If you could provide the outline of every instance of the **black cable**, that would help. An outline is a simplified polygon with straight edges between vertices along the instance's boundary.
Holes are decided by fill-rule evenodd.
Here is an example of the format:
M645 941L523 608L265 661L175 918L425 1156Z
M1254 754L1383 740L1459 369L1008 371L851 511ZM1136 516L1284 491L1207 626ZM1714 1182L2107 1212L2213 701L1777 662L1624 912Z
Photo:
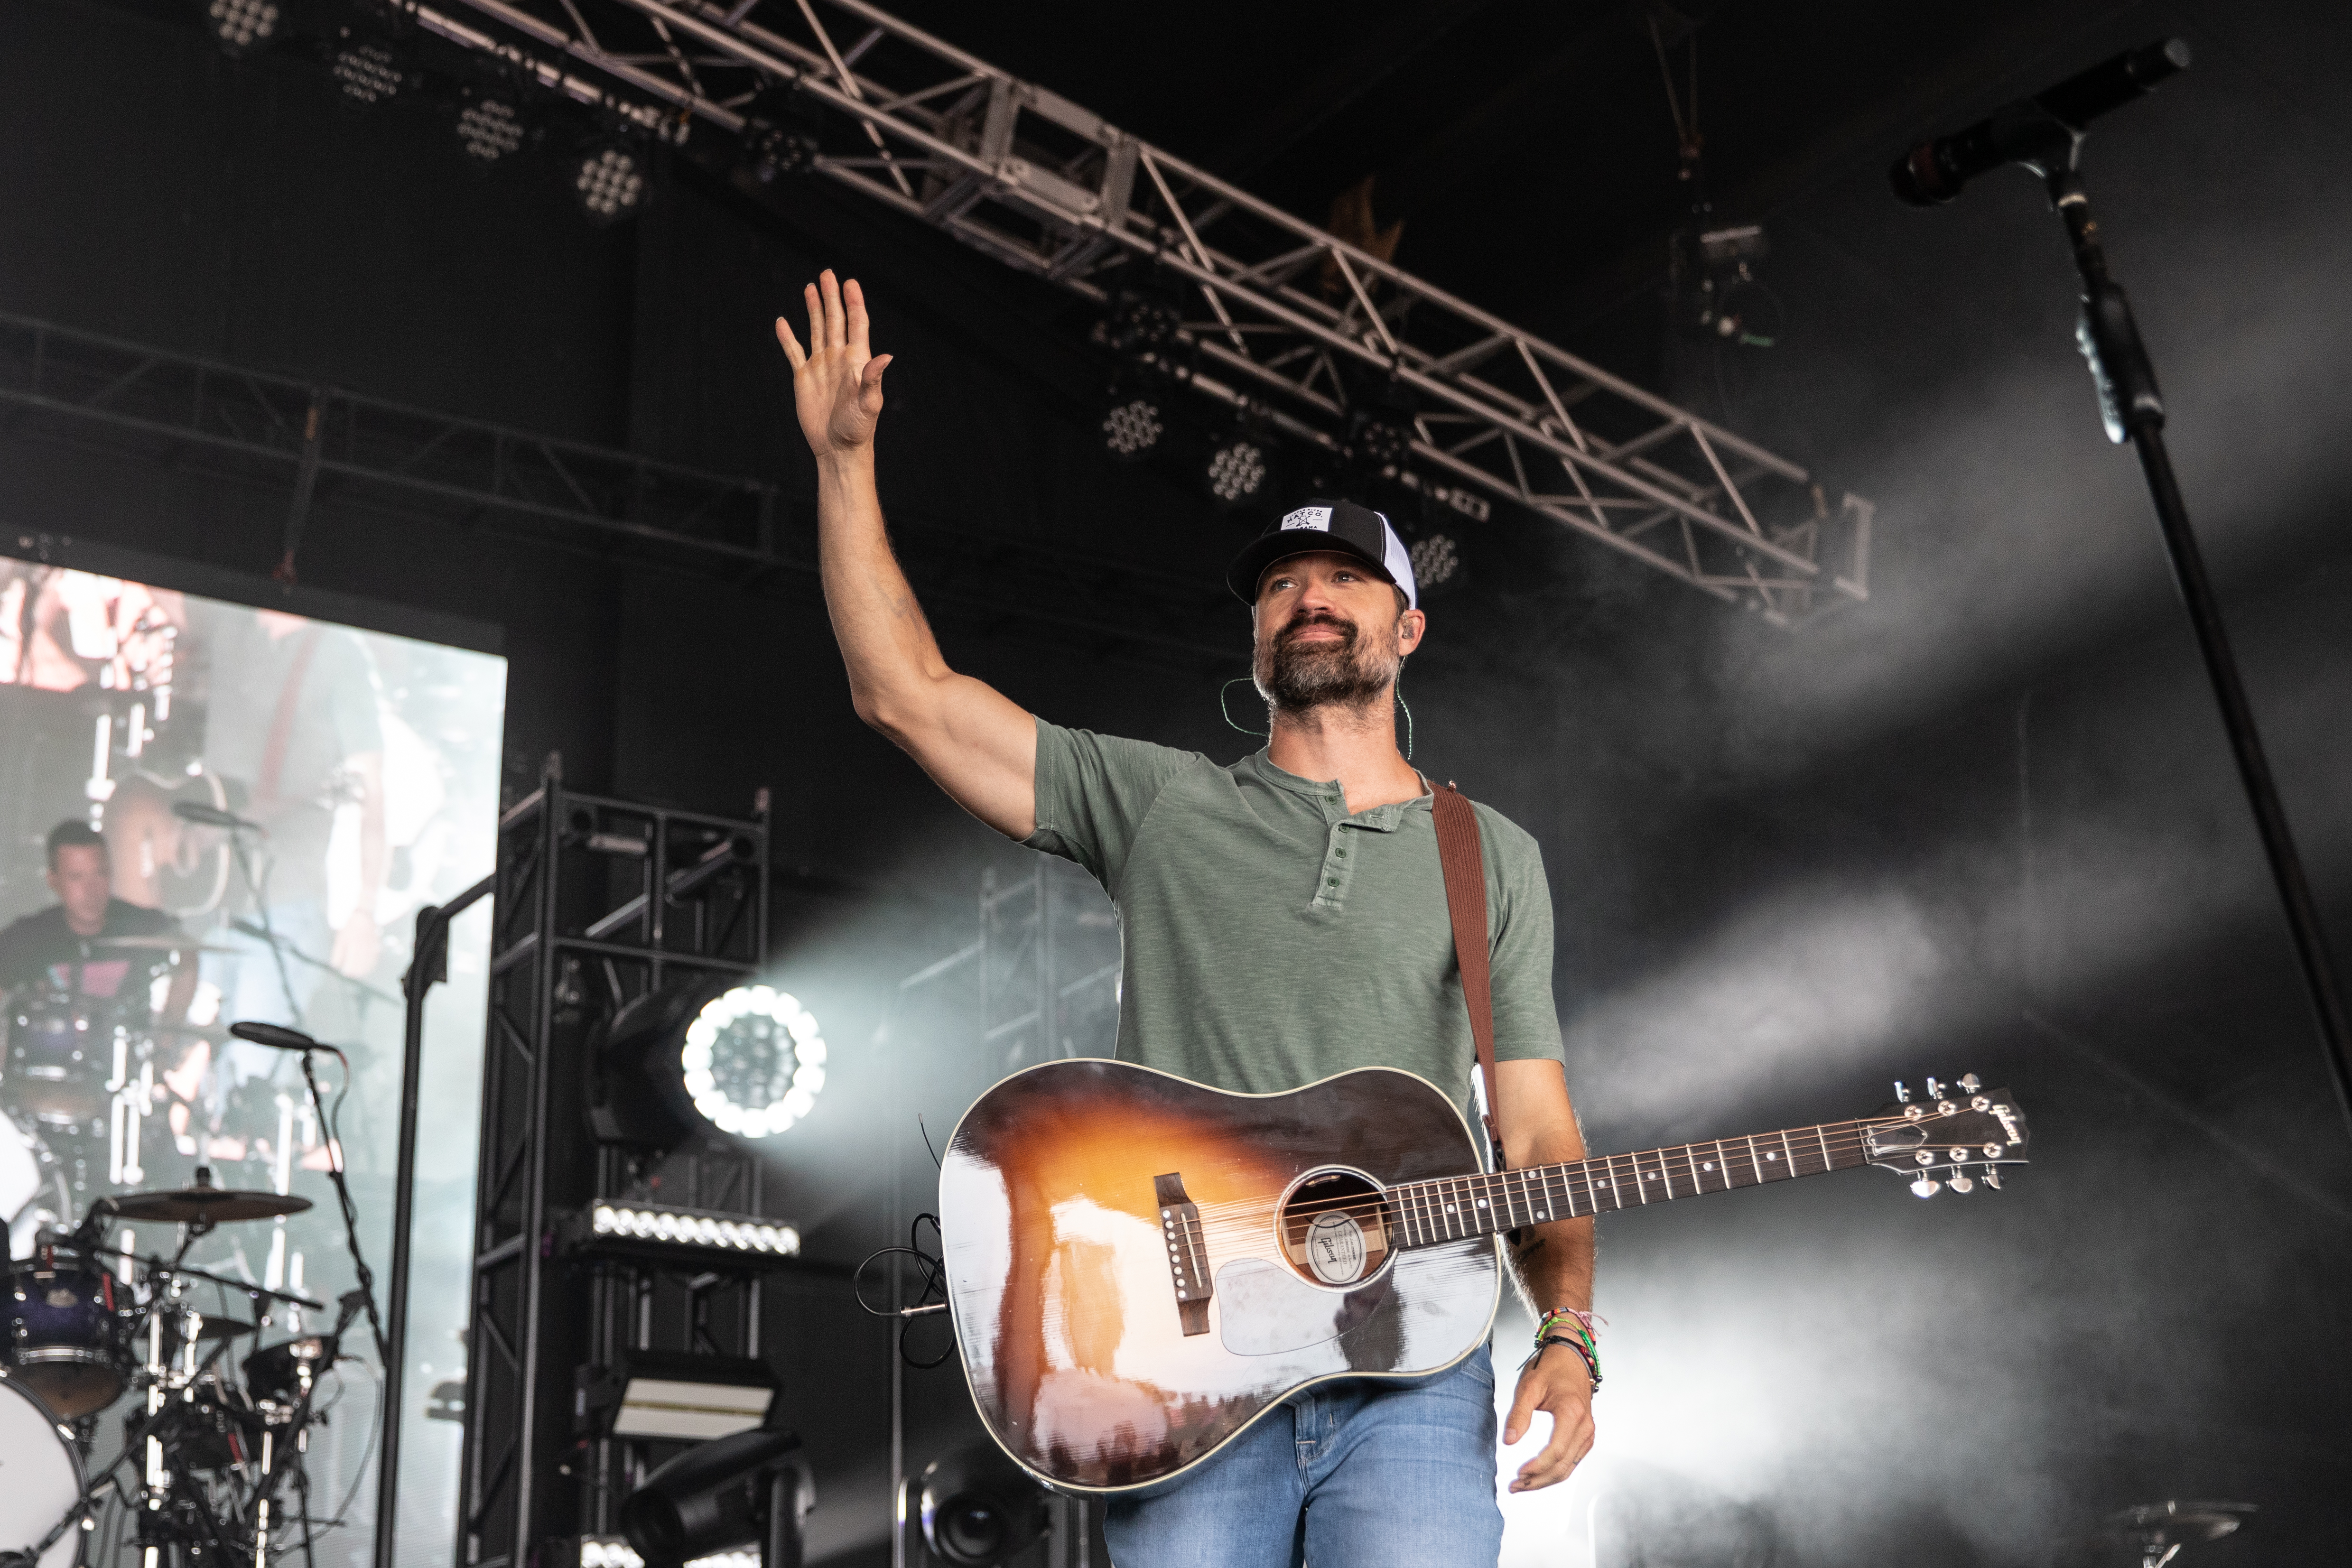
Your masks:
M344 1070L344 1084L331 1113L320 1092L315 1073L312 1051L305 1050L299 1054L302 1072L327 1138L328 1173L337 1194L362 1303L372 1329L380 1364L388 1364L391 1358L388 1340L376 1303L373 1276L363 1258L358 1234L358 1215L346 1181L339 1128L339 1111L354 1075L346 1053L331 1045L317 1047L334 1055Z
M921 1370L931 1370L944 1364L954 1353L953 1338L940 1355L926 1362L907 1354L907 1337L915 1326L915 1319L905 1315L909 1309L877 1309L868 1304L863 1294L861 1282L865 1271L880 1259L905 1255L917 1259L923 1269L923 1280L914 1308L935 1304L929 1300L935 1291L940 1298L937 1305L945 1304L946 1275L942 1258L921 1248L919 1232L925 1220L929 1222L937 1238L940 1225L938 1216L926 1212L916 1215L909 1227L908 1246L879 1249L862 1260L853 1276L853 1296L861 1309L872 1316L901 1319L902 1326L898 1336L898 1352L906 1364Z

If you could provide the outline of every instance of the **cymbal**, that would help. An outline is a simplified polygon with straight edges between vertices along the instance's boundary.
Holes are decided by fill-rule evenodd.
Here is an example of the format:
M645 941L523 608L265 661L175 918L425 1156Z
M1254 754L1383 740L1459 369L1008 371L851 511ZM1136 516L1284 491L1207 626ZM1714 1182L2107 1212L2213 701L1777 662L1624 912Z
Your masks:
M169 951L225 954L241 951L228 946L199 943L192 938L166 934L143 934L116 936L101 936L89 940L91 946L151 951Z
M2135 1544L2159 1549L2169 1545L2210 1542L2238 1531L2258 1510L2256 1505L2242 1502L2179 1500L2133 1506L2112 1517L2110 1533Z
M120 1218L136 1220L209 1224L273 1218L302 1212L313 1207L310 1199L268 1192L220 1188L212 1185L208 1167L199 1166L195 1184L183 1189L117 1195L101 1200Z
M217 1318L200 1314L200 1325L195 1338L200 1342L238 1337L255 1332L252 1323L230 1318ZM179 1334L181 1319L176 1312L166 1319L174 1336Z

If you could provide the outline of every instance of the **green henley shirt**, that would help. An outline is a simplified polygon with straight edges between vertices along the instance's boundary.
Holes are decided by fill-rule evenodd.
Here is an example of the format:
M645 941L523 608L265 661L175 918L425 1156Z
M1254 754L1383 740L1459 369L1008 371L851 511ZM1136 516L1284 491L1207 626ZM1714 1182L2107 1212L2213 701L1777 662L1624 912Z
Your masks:
M1229 1091L1277 1092L1353 1068L1381 1064L1417 1072L1470 1110L1475 1053L1448 920L1430 797L1349 814L1340 786L1292 776L1258 753L1225 768L1200 754L1061 727L1037 722L1036 828L1027 845L1076 861L1099 881L1117 905L1124 946L1118 1056ZM1486 868L1497 1060L1562 1058L1550 981L1554 923L1537 842L1493 809L1475 807Z

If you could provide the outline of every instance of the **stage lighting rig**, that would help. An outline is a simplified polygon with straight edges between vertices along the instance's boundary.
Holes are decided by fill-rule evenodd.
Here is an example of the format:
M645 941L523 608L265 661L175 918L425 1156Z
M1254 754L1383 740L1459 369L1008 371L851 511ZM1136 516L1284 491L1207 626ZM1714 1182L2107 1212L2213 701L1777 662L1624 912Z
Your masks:
M810 1113L825 1083L829 1052L816 1019L793 996L765 985L727 985L698 977L639 996L613 1016L596 1046L591 1120L597 1136L611 1141L674 1148L698 1133L719 1132L749 1142L779 1134Z
M761 1217L678 1207L605 1198L562 1217L557 1229L566 1251L634 1257L724 1272L758 1272L781 1260L799 1256L802 1237L793 1225Z
M823 149L817 138L803 130L754 119L747 122L741 143L741 168L757 185L768 186L812 169Z
M748 1357L635 1350L622 1353L611 1365L583 1366L575 1373L574 1436L611 1437L650 1441L711 1441L761 1428L767 1422L781 1385L775 1373L763 1361Z
M814 1017L791 995L763 985L729 989L705 1005L686 1030L680 1054L683 1084L697 1111L722 1132L753 1140L782 1133L809 1113L824 1084L828 1051Z
M1454 591L1465 583L1467 573L1460 525L1464 520L1483 523L1491 516L1491 505L1485 497L1464 488L1423 485L1412 520L1401 522L1401 533L1406 544L1418 588L1423 597Z
M763 1568L798 1568L802 1562L803 1519L814 1501L814 1479L795 1433L761 1428L698 1444L655 1469L622 1504L619 1517L627 1540L647 1568L677 1568L731 1548L759 1543Z
M634 142L615 138L600 141L589 146L571 162L569 183L575 200L591 221L604 227L636 215L650 195L650 172L645 151Z
M1273 444L1254 431L1240 428L1212 445L1203 467L1203 481L1213 500L1222 508L1230 509L1250 506L1265 498L1271 490Z
M399 95L409 78L389 42L347 26L340 27L329 49L329 68L345 102L362 108L373 108Z
M1414 540L1408 549L1416 587L1423 594L1452 587L1462 571L1459 543L1451 534L1439 531L1425 534Z
M1050 1527L1046 1492L993 1447L974 1445L934 1461L905 1484L908 1494L899 1506L902 1521L911 1517L920 1531L920 1547L933 1563L959 1568L996 1568L1040 1539Z
M234 58L267 45L276 35L283 16L279 6L272 0L211 0L206 12L206 26L217 46Z
M1114 391L1101 420L1100 428L1108 455L1123 463L1141 461L1158 450L1167 436L1168 423L1164 404L1157 394L1147 391Z
M479 167L492 166L520 151L528 134L516 104L504 98L484 95L462 102L456 119L456 132L465 154Z
M454 132L471 166L488 170L514 155L535 138L536 131L528 110L529 96L536 86L522 68L498 57L490 57L457 84L453 97Z

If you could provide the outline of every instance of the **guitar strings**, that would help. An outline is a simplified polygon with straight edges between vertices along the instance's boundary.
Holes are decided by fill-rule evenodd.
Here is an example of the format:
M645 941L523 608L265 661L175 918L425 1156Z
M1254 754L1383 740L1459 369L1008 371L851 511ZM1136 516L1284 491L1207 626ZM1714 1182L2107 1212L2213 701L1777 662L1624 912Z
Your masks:
M1459 1176L1436 1176L1412 1183L1397 1183L1397 1187L1415 1187L1440 1183L1495 1183L1502 1177L1537 1172L1599 1171L1609 1174L1624 1160L1636 1171L1689 1166L1691 1159L1718 1166L1734 1166L1756 1142L1755 1155L1780 1155L1780 1150L1767 1150L1763 1143L1781 1143L1790 1153L1816 1149L1827 1142L1833 1153L1866 1151L1872 1131L1891 1126L1934 1126L1891 1115L1881 1122L1840 1122L1812 1128L1791 1128L1786 1133L1757 1133L1757 1138L1723 1138L1713 1143L1689 1143L1620 1155L1596 1155L1591 1159L1569 1159L1542 1166L1518 1166L1513 1171L1466 1171ZM1223 1204L1199 1204L1202 1218L1232 1208L1258 1208L1266 1199L1239 1199ZM1323 1205L1310 1202L1295 1210L1301 1214ZM1335 1199L1343 1205L1360 1199Z
M1637 1186L1636 1207L1656 1196L1671 1199L1760 1184L1732 1178L1743 1152L1753 1164L1759 1155L1784 1152L1750 1146L1755 1141L1744 1135L1712 1145L1676 1145L1501 1173L1479 1173L1398 1184L1382 1197L1369 1200L1360 1196L1297 1204L1286 1211L1295 1217L1341 1211L1360 1218L1402 1207L1411 1213L1409 1193L1443 1204L1448 1184L1463 1184L1453 1197L1499 1199L1505 1207L1490 1211L1507 1218L1510 1208L1535 1201L1565 1199L1571 1211L1581 1202L1591 1202L1593 1213L1619 1211L1626 1167ZM1828 1146L1830 1165L1808 1171L1795 1162L1781 1166L1786 1175L1764 1175L1762 1181L1788 1180L1836 1168L1835 1155L1868 1151L1871 1132L1900 1125L1933 1125L1898 1117L1838 1124L1835 1134L1823 1135L1829 1124L1801 1130L1811 1135L1798 1141L1795 1131L1759 1135L1765 1142L1780 1142L1799 1163L1804 1158L1800 1150ZM1197 1206L1204 1231L1248 1228L1286 1210L1279 1205L1261 1198ZM1507 1191L1501 1184L1509 1175L1551 1171L1539 1184L1540 1193ZM1695 1185L1685 1193L1671 1192L1676 1175L1690 1182L1693 1156L1712 1146L1714 1158L1699 1162ZM1419 1216L1444 1225L1443 1212ZM1648 1190L1654 1174L1662 1186L1656 1195ZM1706 1183L1710 1174L1722 1179L1719 1186ZM1580 1176L1584 1191L1575 1190Z
M1548 1171L1555 1174L1545 1178L1545 1185L1563 1179L1573 1181L1578 1172L1589 1178L1596 1173L1617 1180L1616 1168L1624 1162L1636 1173L1662 1169L1666 1176L1675 1176L1677 1164L1686 1169L1696 1157L1711 1147L1717 1151L1697 1164L1722 1168L1702 1174L1718 1174L1737 1166L1748 1141L1722 1140L1720 1147L1711 1145L1679 1145L1493 1173L1469 1173L1398 1184L1390 1193L1404 1188L1433 1187L1447 1183L1477 1183L1490 1187L1506 1177ZM1825 1140L1834 1154L1867 1150L1869 1130L1910 1123L1893 1120L1880 1123L1842 1124L1838 1132L1823 1140L1815 1129L1801 1130L1813 1135L1789 1144L1790 1152L1819 1149ZM1268 1200L1254 1198L1195 1206L1203 1220L1226 1211L1259 1211ZM1363 1205L1360 1197L1307 1202L1293 1207L1292 1212L1309 1213L1333 1206ZM1753 1154L1778 1155L1781 1151L1759 1148ZM1779 1142L1784 1136L1777 1133L1761 1136Z

